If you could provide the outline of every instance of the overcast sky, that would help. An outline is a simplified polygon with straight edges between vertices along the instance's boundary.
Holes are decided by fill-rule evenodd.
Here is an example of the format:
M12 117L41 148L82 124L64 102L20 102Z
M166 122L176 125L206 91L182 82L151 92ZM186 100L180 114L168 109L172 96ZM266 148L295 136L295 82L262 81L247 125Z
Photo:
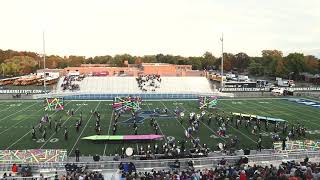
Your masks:
M26 50L42 53L42 33L44 29L46 36L46 48L47 54L92 56L99 55L128 53L134 55L145 55L161 53L188 56L200 56L206 51L211 51L215 56L220 56L220 36L223 31L225 51L233 53L244 52L252 56L260 56L263 49L281 49L285 54L289 52L303 52L320 56L320 0L270 0L266 1L258 0L85 0L0 0L0 49Z

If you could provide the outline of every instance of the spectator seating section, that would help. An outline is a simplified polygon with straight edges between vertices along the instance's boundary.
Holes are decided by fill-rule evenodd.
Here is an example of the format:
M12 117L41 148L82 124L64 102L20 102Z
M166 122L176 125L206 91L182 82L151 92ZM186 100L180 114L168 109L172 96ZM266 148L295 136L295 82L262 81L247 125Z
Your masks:
M87 77L80 81L74 82L80 85L80 93L133 93L131 94L138 93L144 92L139 88L135 77ZM212 93L211 85L209 81L204 77L161 77L162 80L160 88L157 88L155 92L148 91L143 93L160 93L164 94L169 93L167 94L174 93L191 93L189 94L198 93ZM61 87L58 91L62 92Z

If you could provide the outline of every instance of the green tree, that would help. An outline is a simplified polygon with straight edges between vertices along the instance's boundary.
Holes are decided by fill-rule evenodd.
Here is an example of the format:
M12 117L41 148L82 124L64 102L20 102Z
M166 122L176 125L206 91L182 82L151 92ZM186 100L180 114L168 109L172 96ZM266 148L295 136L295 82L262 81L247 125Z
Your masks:
M299 73L306 72L308 68L307 69L306 59L302 53L291 53L285 58L287 63L288 69L288 71L293 73L293 77L296 79L298 77Z
M202 68L202 64L201 62L203 61L203 57L189 57L188 60L189 63L188 64L192 65L192 69L195 70L201 70Z
M270 76L274 76L276 75L276 71L278 62L278 60L282 60L283 58L283 53L281 51L277 50L263 50L262 53L262 64L264 68L264 72L268 75Z
M105 55L107 56L95 56L92 61L93 64L107 64L112 62L113 57L109 55Z
M246 69L248 68L250 62L250 58L246 53L240 52L241 53L237 53L234 57L236 59L234 59L235 61L233 65L235 67L239 70L238 71L242 72Z
M157 61L157 59L155 55L146 55L141 58L143 63L156 63Z
M277 59L277 63L275 71L275 75L278 77L285 77L288 73L287 69L286 68L285 63L283 59L279 59L278 61Z
M86 59L85 58L84 56L76 56L72 55L68 57L68 65L72 67L78 67L83 63L84 63Z
M208 69L206 70L214 69L215 64L217 60L213 55L213 54L209 52L205 52L202 57L203 57L202 60L202 69Z
M319 72L319 68L320 68L319 64L319 60L314 56L310 55L306 56L305 56L307 68L310 73L315 73Z
M256 61L255 59L251 59L249 64L248 69L250 73L250 74L260 76L260 75L264 75L264 71L263 71L264 69L262 64L257 62Z

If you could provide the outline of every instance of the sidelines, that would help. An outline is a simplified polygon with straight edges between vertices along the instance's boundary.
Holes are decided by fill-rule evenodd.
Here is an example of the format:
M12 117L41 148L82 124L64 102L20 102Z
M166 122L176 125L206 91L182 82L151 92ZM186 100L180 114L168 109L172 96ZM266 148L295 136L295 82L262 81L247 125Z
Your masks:
M56 133L55 132L53 133L52 134L44 143L44 145L43 143L39 149L43 148L51 139ZM72 117L74 116L70 116L63 122L64 123L60 126L63 127L64 124ZM79 107L74 111L76 112L81 108L83 107L81 106Z
M70 156L73 151L74 148L77 144L80 138L87 126L91 119L93 115L92 113L91 115L87 122L85 126L78 137L78 138L70 151L68 156ZM100 100L94 111L96 111L101 103L101 102Z
M12 144L6 148L6 150L10 148L15 145L15 144L19 142L33 130L28 131L25 135L24 135L21 137L16 141ZM55 111L54 113L49 116L50 117L51 117L59 111ZM70 103L69 101L66 105L69 103ZM35 126L37 127L40 125Z
M37 104L37 102L25 108L15 112L16 113L13 113L1 119L0 118L0 122L3 121L3 120L9 118L7 117L11 117L11 116L20 112L22 112L31 107Z

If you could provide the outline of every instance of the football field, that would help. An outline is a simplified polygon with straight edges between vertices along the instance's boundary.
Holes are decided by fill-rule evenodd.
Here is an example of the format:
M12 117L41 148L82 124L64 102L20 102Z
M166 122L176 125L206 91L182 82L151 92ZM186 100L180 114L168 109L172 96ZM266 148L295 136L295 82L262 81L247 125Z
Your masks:
M52 129L46 126L47 137L44 141L40 139L41 134L36 127L38 140L32 140L31 130L33 126L37 126L41 118L45 114L43 101L18 101L0 101L0 150L13 149L68 149L68 155L74 155L74 150L78 147L83 155L112 155L120 152L122 147L131 147L135 149L141 145L145 146L156 143L161 146L166 140L145 143L133 142L94 142L80 139L83 137L95 135L95 117L90 113L92 109L101 113L101 123L102 134L108 135L112 135L112 117L113 113L111 105L113 101L65 101L65 110L57 112L53 111L48 113L52 120L58 119L62 119L62 127L56 134L52 124ZM287 120L290 127L299 123L304 125L307 129L306 139L316 140L320 139L320 109L303 104L300 104L284 99L250 98L248 99L220 99L218 103L218 109L213 111L234 112L279 118ZM184 100L182 101L143 101L141 107L141 111L152 111L157 108L162 109L168 108L169 112L167 117L160 117L155 119L159 125L159 134L164 135L166 137L172 136L178 141L184 139L186 140L185 131L189 126L188 117L190 112L200 113L198 102L197 100ZM218 124L214 121L208 126L206 119L200 123L200 131L192 136L195 137L200 137L201 144L206 143L210 149L215 150L216 146L219 142L227 142L230 137L234 136L238 137L240 141L237 148L241 149L248 148L255 149L258 136L251 133L251 129L246 129L243 124L238 130L233 123L227 127L227 137L221 137L217 136ZM129 114L123 114L119 120L117 135L131 135L135 133L131 123L126 123L130 116ZM146 117L138 124L138 134L152 134L154 131L150 124L150 118ZM264 148L272 148L272 133L266 131L263 123L261 131ZM173 110L177 107L185 112L185 117L181 125L179 118L174 117ZM76 132L75 123L80 119L80 111L83 115L83 124L78 132ZM68 140L64 139L64 127L68 128L69 136ZM74 109L76 115L72 116L67 115L66 110ZM191 148L190 139L186 145ZM282 131L278 134L282 137Z

